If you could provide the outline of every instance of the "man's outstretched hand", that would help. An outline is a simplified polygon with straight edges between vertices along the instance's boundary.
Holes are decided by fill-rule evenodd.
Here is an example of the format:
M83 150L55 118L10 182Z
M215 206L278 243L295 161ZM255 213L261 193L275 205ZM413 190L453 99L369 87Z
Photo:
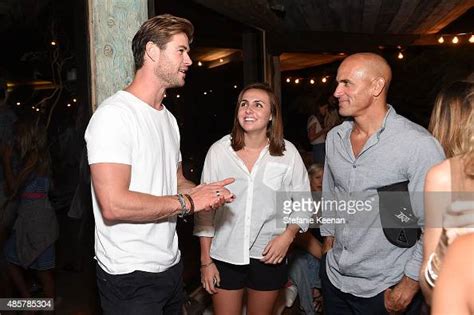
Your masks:
M220 181L207 184L203 184L199 185L192 189L191 188L190 194L194 202L195 208L195 212L206 210L216 209L220 207L226 203L230 203L235 199L235 195L224 186L226 186L233 183L236 180L233 178L227 178Z

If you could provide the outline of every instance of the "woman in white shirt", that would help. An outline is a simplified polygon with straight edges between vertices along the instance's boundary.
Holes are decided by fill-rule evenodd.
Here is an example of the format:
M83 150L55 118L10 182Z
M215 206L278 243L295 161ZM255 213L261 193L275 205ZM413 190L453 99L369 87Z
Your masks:
M200 237L201 253L201 279L203 286L213 297L214 314L241 314L244 291L247 290L247 313L252 314L271 314L279 290L288 280L286 256L289 247L298 231L307 229L311 212L302 210L293 212L288 204L310 191L308 176L302 160L294 145L283 139L283 126L279 102L271 88L267 84L255 83L244 88L239 95L236 107L232 133L224 137L212 145L207 154L202 175L202 182L209 182L228 175L236 179L229 189L236 195L235 201L218 209L196 215L194 234Z

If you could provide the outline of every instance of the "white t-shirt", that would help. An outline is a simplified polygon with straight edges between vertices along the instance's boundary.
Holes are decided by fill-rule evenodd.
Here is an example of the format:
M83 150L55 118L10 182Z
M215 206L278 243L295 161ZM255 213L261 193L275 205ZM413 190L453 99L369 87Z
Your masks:
M131 175L130 190L157 196L177 194L177 168L181 158L179 148L180 138L178 126L175 118L166 108L156 110L130 93L124 91L120 91L104 101L91 118L85 134L87 145L89 164L102 163L117 163L131 165ZM153 223L118 223L109 225L105 224L94 191L92 195L95 221L95 248L96 258L101 268L111 274L124 274L139 270L150 272L163 272L179 262L180 256L176 231L176 215Z
M314 124L316 127L315 133L322 131L322 127L319 121L316 116L312 115L308 118L307 129L308 131ZM322 135L315 139L311 142L312 145L324 143L325 141L326 135L322 134L324 135Z
M308 175L301 157L292 143L285 141L286 150L283 156L271 156L268 150L268 145L263 149L250 174L244 163L238 156L231 146L230 135L227 135L212 145L207 154L202 175L202 182L211 182L224 178L231 177L235 178L235 182L226 186L237 198L231 203L226 204L217 210L200 212L195 215L194 236L213 237L210 251L211 257L229 263L239 265L249 264L250 258L258 259L262 258L262 253L268 242L285 231L287 225L283 221L285 216L295 220L302 219L298 224L305 231L308 227L307 220L311 213L300 211L287 215L283 213L281 200L299 199L302 195L311 199Z

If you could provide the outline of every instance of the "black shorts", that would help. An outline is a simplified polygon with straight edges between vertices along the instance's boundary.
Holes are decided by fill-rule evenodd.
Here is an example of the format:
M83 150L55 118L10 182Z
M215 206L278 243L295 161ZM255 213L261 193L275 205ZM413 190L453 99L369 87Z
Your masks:
M250 264L246 265L237 265L231 264L214 259L215 264L219 272L221 281L219 288L229 290L238 290L244 288L248 288L260 291L269 291L278 290L284 287L288 280L288 268L286 258L281 264L266 264L256 259L250 259Z
M97 264L96 266L97 282L101 305L104 315L120 315L139 314L141 315L182 314L182 306L184 302L182 279L183 264L180 262L167 270L162 272L156 273L141 271L136 271L126 274L113 275L106 272Z

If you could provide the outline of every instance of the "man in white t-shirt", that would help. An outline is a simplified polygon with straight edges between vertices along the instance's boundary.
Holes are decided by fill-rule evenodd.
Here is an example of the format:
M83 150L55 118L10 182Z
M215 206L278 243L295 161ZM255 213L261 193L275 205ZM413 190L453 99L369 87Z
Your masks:
M194 26L187 20L169 15L154 16L144 23L134 37L132 43L136 72L133 82L124 90L118 92L104 101L92 117L85 134L91 171L93 207L96 226L95 231L95 250L97 262L97 281L104 314L180 314L183 302L182 273L176 228L177 217L191 214L198 211L216 209L226 202L231 202L234 197L224 186L235 181L230 178L218 182L197 186L185 179L182 172L179 144L180 136L176 120L162 103L166 88L184 86L186 73L192 62L188 54Z

